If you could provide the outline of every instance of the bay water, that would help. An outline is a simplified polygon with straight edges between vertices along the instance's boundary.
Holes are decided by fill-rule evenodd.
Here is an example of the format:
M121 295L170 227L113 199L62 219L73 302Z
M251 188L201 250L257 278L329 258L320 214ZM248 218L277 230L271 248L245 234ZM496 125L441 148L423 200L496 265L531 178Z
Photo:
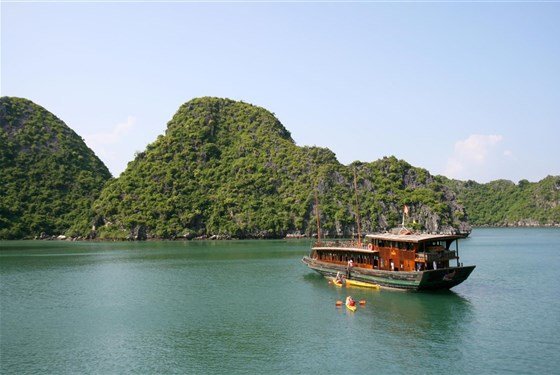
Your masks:
M307 374L502 374L552 374L560 371L560 229L480 228L459 244L461 262L478 266L467 281L448 292L412 293L352 288L337 288L302 263L301 258L310 252L311 240L243 241L73 242L59 241L0 241L0 374ZM354 313L335 305L348 295L367 302Z

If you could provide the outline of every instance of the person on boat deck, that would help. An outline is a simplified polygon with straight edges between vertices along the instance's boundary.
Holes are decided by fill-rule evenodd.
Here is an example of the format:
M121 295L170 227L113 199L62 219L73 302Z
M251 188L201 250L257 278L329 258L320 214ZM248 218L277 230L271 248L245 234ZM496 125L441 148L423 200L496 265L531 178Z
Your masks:
M350 278L350 273L353 266L353 260L352 258L348 261L347 272L347 277Z

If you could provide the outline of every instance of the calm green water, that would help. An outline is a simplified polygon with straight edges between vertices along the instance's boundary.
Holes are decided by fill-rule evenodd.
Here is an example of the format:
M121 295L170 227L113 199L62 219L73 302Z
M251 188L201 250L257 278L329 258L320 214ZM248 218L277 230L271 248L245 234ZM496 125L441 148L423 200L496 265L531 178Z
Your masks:
M540 374L559 373L560 362L560 229L476 229L470 238L460 243L461 262L478 265L470 279L452 292L424 294L336 288L301 263L300 258L309 251L310 241L147 242L136 243L0 242L0 374L66 373L127 374L176 373L209 374L335 374L339 373L458 374L492 374L503 373ZM335 305L348 294L367 303L353 314Z

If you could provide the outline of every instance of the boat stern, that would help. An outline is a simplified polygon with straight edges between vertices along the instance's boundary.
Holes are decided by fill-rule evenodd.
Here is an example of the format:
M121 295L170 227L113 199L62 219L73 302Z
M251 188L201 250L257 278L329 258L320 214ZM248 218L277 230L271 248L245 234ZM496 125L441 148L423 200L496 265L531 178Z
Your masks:
M422 277L418 286L418 290L428 290L449 289L462 283L468 278L476 266L466 266L425 271L423 272Z

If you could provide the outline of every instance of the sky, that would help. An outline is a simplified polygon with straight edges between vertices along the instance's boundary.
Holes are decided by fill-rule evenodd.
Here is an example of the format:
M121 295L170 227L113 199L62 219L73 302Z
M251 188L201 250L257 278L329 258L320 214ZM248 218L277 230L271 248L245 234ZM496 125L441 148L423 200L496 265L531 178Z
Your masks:
M341 163L371 162L390 155L437 175L483 183L498 179L539 181L547 176L560 174L560 2L344 1L149 2L103 1L77 2L27 2L4 0L0 4L1 20L0 95L26 98L52 112L76 132L117 177L135 156L166 131L167 124L182 104L194 98L208 96L240 100L270 110L291 133L296 145L325 147L333 151Z

